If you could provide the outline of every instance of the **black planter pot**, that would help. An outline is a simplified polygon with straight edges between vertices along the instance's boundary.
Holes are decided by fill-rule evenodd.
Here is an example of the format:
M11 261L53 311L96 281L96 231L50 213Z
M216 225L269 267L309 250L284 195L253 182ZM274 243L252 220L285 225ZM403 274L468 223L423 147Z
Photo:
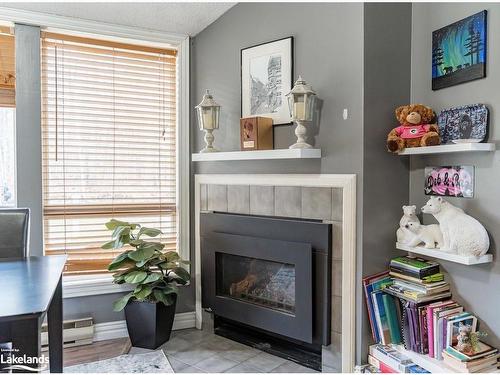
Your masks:
M125 314L128 331L132 346L149 349L155 349L169 340L171 334L175 313L177 295L174 295L174 302L171 306L166 306L162 303L157 303L133 301L128 303L125 307Z

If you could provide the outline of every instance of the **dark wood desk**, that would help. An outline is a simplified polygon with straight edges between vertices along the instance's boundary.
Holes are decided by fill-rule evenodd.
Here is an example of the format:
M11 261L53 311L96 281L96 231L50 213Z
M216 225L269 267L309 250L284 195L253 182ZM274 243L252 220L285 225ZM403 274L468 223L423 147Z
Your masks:
M0 259L0 283L1 287L0 306L0 337L12 342L13 348L19 350L14 356L23 356L40 357L41 351L41 325L46 313L48 321L50 372L62 372L63 368L62 303L62 274L67 256L50 256L19 258L8 258Z

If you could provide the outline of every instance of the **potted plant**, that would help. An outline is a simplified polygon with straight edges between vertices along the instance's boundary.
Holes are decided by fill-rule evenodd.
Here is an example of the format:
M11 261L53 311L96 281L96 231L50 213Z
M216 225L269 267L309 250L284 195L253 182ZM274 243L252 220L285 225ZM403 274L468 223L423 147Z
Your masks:
M177 285L184 285L190 280L190 275L181 265L190 263L181 259L176 251L163 251L165 245L145 238L146 237L153 238L159 236L162 232L157 229L144 227L139 224L125 222L112 219L105 226L112 231L112 240L102 245L103 249L126 249L108 265L108 270L113 272L113 282L117 284L130 284L135 287L132 291L114 302L113 307L116 312L125 309L126 323L132 346L150 349L155 349L169 340L174 318L178 290Z

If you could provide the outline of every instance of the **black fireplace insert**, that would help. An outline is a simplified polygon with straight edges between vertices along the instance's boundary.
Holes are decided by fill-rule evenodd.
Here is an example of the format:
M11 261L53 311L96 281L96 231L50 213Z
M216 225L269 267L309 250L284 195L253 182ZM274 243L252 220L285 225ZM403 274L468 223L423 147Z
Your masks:
M222 213L201 213L200 217L202 268L202 306L214 312L215 332L228 337L318 369L321 365L321 345L330 345L331 295L331 225L320 221Z

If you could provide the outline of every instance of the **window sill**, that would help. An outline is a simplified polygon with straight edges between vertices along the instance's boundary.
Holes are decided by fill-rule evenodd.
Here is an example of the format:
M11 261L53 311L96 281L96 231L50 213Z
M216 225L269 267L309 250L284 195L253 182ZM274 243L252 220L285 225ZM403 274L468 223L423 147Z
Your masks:
M63 299L96 295L102 295L107 294L127 292L133 289L133 287L129 285L119 285L111 283L113 279L111 275L83 275L79 276L67 276L63 277Z
M112 282L113 279L111 275L105 275L90 275L68 276L63 276L63 298L67 299L72 298L88 296L128 292L134 289L134 287L130 285L119 285ZM186 285L177 285L180 287L190 285L189 281Z

